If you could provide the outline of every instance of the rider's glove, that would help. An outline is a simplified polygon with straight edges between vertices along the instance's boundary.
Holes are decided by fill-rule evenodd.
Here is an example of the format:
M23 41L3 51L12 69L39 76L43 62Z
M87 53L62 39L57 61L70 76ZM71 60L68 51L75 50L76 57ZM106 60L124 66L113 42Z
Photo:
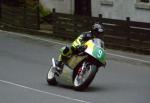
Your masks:
M85 46L81 46L77 47L77 50L79 53L85 51L85 49L88 47L84 45Z

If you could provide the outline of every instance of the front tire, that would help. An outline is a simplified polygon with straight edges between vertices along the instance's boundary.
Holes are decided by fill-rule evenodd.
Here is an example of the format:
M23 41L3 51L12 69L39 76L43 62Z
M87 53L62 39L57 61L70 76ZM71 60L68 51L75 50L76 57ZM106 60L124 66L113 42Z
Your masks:
M81 76L79 72L81 70L79 69L78 68L76 75L74 79L74 89L78 91L81 91L86 89L90 84L93 80L96 74L98 69L96 65L91 64L86 68L86 72ZM83 65L79 66L79 68L83 67L81 66Z
M55 77L55 73L53 71L54 68L51 66L47 74L47 83L50 85L57 85L57 83Z

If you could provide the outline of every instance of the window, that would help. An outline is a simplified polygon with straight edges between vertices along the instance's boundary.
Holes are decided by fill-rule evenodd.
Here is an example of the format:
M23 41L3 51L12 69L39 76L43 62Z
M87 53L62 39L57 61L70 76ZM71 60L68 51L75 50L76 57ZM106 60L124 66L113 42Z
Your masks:
M115 1L111 0L101 0L100 3L102 5L109 6L113 6L113 2Z
M140 0L141 2L148 3L150 2L149 0Z
M138 9L145 9L150 10L150 0L136 0L135 7Z

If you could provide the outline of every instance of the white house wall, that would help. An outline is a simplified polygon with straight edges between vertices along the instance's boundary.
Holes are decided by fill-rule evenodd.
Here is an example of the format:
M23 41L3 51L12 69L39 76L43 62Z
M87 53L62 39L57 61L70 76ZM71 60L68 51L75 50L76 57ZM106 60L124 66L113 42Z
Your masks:
M127 18L125 17L130 17L132 21L133 21L150 22L150 9L138 9L135 6L135 4L140 0L91 0L92 16L97 17L99 13L100 14L103 14L103 17L108 18L124 20ZM74 0L40 0L41 4L45 7L52 10L52 8L56 8L56 12L59 12L73 14L74 12ZM150 8L150 4L149 7Z
M150 22L150 9L140 9L135 7L135 5L137 2L137 0L92 0L92 16L96 16L97 18L98 14L103 14L103 17L108 18L117 19L124 20L127 18L125 17L130 17L132 21ZM109 2L108 3L108 4L104 2L104 4L102 3L101 2L101 1L110 1L110 5Z

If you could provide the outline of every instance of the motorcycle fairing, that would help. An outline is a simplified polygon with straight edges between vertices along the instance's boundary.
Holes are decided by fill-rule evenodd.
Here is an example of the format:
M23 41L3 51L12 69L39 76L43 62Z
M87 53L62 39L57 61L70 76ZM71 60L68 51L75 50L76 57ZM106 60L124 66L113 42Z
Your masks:
M85 44L87 47L88 48L84 51L87 53L98 60L100 62L103 64L105 64L106 60L106 55L104 49L98 46L96 46L92 40L90 40L85 43Z
M73 78L74 70L79 63L84 60L87 56L81 56L73 55L64 65L63 70L60 76L57 76L55 77L56 79L59 83L72 86L73 84Z
M74 55L68 60L66 65L68 65L72 70L83 60L88 56L84 55L86 56L83 56Z

